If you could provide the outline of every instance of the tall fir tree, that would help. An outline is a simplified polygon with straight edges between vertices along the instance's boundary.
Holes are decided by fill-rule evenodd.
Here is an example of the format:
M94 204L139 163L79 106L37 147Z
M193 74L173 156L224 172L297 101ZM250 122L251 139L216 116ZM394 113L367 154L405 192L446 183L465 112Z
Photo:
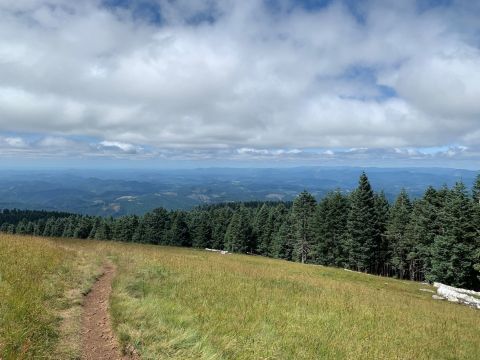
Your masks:
M476 230L473 223L474 215L474 210L473 203L467 194L466 187L462 182L458 182L452 190L447 194L444 219L444 233L435 237L432 247L432 267L430 273L426 276L431 280L440 281L454 286L474 288L478 287L478 280L477 275L473 266L475 260Z
M253 230L257 245L256 252L261 255L265 256L269 256L271 251L271 237L273 229L273 220L270 214L270 207L265 204L263 204L260 208L255 217Z
M292 216L295 235L295 254L297 259L304 263L308 261L314 240L314 218L316 206L316 200L311 194L306 191L302 191L294 200L292 210Z
M184 211L176 211L171 218L173 218L171 227L169 233L169 238L168 245L190 247L188 246L192 246L192 241L191 236L187 222L186 215Z
M383 190L381 192L375 194L375 205L377 217L377 230L379 234L380 238L377 263L379 264L378 268L376 271L377 274L386 276L388 273L389 249L388 241L386 231L390 213L390 205Z
M312 249L315 263L326 265L340 266L345 262L344 254L342 250L342 245L346 234L349 205L349 199L338 190L326 195L318 204L315 214L314 230L315 234L315 241Z
M208 212L204 211L195 211L192 215L193 218L191 224L191 228L192 246L199 248L210 248L212 245L212 233L211 220Z
M244 253L252 251L251 242L251 229L248 220L248 210L244 206L240 206L234 213L228 226L226 231L225 238L225 246L226 250L233 252L239 252Z
M272 248L272 256L276 258L287 260L294 260L295 237L295 233L291 214L288 214L285 218L283 223L282 223L273 237Z
M412 246L407 235L407 228L410 221L412 206L408 194L403 188L390 210L390 216L387 224L386 235L388 243L389 252L389 256L388 256L392 271L397 277L402 278L410 277L410 273L409 254Z
M347 223L347 233L345 245L347 256L346 266L359 271L374 272L378 272L380 265L379 252L381 244L381 235L379 232L378 219L375 204L375 197L368 178L364 172L360 176L358 188L351 194L351 206Z

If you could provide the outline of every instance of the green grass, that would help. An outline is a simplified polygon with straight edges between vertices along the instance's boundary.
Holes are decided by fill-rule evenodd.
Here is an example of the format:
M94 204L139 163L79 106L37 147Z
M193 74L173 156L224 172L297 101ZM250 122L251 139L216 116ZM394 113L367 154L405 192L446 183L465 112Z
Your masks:
M41 238L16 236L0 234L0 359L76 359L79 355L79 323L81 312L82 291L88 289L98 271L99 258L91 252L88 256L72 242L67 243Z
M308 266L258 257L235 255L224 256L207 252L183 249L131 246L126 251L132 256L118 258L119 274L114 287L113 310L118 332L124 341L135 344L145 359L378 359L478 359L480 352L480 313L476 310L461 306L432 300L431 294L419 291L423 284L383 278L317 266Z
M133 344L145 359L478 359L480 352L480 311L466 307L431 299L432 294L418 290L429 286L417 283L384 278L318 266L304 265L252 256L224 255L197 250L106 242L38 239L0 236L0 271L2 278L0 296L12 299L10 305L0 307L1 320L7 319L8 326L0 325L0 356L8 360L8 354L26 349L39 357L26 356L22 358L48 358L49 350L71 348L66 353L72 357L76 350L79 339L74 336L79 317L79 289L90 284L101 260L108 258L117 264L117 276L114 282L111 308L115 331L125 347ZM75 308L75 316L59 319L58 314ZM26 273L35 272L35 281L26 275L14 275L22 270ZM23 291L14 290L12 284L22 281ZM5 257L2 249L6 248L16 248ZM40 311L45 304L50 311Z

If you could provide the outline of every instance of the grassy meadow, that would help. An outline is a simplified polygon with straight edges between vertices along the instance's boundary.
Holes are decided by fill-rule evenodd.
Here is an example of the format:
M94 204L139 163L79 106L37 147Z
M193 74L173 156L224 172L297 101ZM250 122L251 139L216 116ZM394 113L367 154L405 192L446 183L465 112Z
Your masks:
M417 283L373 276L318 266L306 265L245 255L224 255L198 250L121 243L37 238L0 235L0 359L73 358L78 355L78 334L81 294L88 288L99 271L102 261L108 259L117 265L117 276L114 282L111 309L115 331L124 346L132 344L145 359L478 359L480 352L480 312L471 308L430 299L432 294L419 289L431 287Z

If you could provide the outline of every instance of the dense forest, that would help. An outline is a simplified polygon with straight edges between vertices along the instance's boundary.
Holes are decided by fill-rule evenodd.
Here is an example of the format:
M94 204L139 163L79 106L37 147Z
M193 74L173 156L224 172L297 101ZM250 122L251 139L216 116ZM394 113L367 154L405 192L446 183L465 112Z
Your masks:
M452 285L474 289L480 289L480 176L476 179L471 195L461 181L452 188L444 187L437 189L429 187L421 198L411 200L406 191L401 191L392 205L388 202L383 192L374 192L365 173L360 176L358 187L348 194L337 189L318 201L307 191L300 193L292 203L269 202L230 203L200 207L190 211L168 211L162 208L156 209L140 217L135 215L116 218L108 218L25 210L3 210L0 214L0 232L59 237L72 237L84 239L112 240L153 244L222 249L234 252L255 254L294 261L340 267L373 274L422 281L438 281Z

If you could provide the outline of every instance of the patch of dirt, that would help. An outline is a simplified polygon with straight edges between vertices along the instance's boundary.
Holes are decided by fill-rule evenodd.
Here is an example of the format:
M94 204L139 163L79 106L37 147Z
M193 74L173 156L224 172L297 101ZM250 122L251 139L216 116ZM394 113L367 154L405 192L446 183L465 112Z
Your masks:
M116 271L114 264L108 263L104 266L104 271L93 286L90 292L86 295L82 317L82 329L81 333L82 339L82 360L116 360L139 359L139 356L134 352L128 355L123 355L119 344L112 330L109 309L109 300L112 289L111 285Z

